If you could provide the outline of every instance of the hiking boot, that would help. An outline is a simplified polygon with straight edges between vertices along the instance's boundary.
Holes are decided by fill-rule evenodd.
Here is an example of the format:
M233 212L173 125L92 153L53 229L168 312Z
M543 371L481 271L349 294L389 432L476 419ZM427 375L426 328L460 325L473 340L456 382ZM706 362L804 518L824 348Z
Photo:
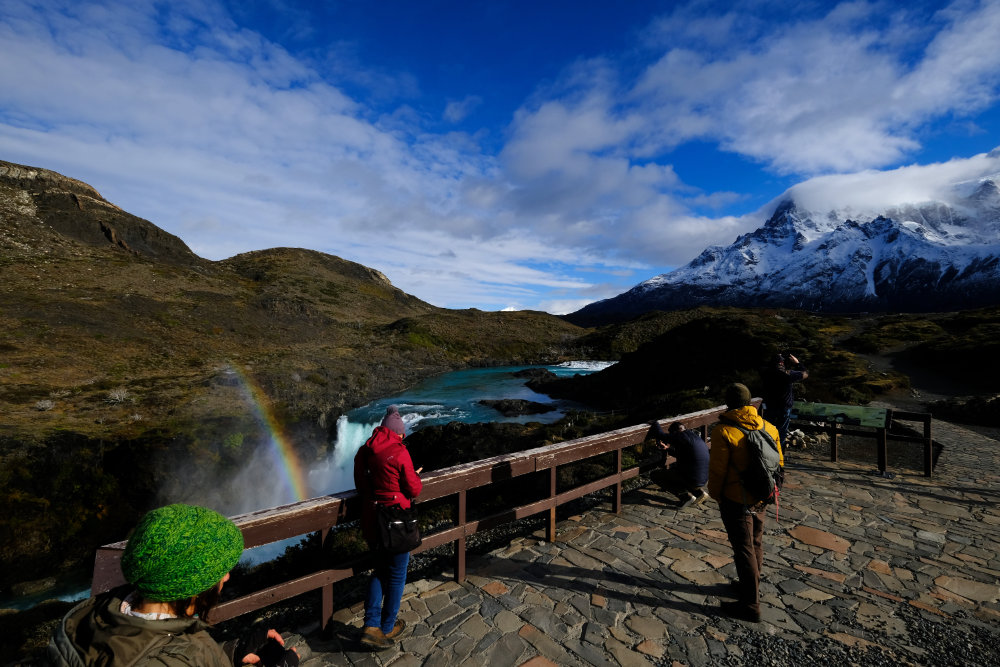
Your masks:
M695 503L696 499L694 496L686 492L685 495L679 497L678 509L683 508Z
M380 628L368 626L363 628L360 643L368 647L372 650L384 650L392 647L393 641L387 638Z
M404 634L408 627L404 620L400 619L397 619L391 632L384 634L385 638L391 641L396 641Z
M761 616L759 611L755 611L746 605L740 602L731 602L725 601L720 603L720 612L725 615L734 618L750 622L757 623L761 621Z
M696 496L694 500L695 504L700 504L706 500L710 497L708 493L703 489L701 489L697 496Z

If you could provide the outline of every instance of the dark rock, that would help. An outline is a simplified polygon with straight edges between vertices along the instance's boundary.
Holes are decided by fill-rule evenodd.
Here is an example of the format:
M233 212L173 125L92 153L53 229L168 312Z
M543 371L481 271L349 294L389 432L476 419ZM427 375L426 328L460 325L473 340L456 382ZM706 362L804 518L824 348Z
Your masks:
M11 593L17 597L34 595L40 593L53 589L57 583L55 577L48 577L40 579L16 583L11 586Z
M521 415L546 413L555 410L555 405L551 404L529 401L522 399L502 399L498 400L484 399L479 401L480 404L494 408L506 417Z

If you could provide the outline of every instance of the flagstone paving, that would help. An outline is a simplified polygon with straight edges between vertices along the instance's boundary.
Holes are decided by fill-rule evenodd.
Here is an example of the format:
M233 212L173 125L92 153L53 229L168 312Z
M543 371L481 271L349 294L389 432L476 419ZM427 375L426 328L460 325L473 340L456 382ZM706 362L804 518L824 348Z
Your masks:
M731 599L729 583L737 575L715 502L677 510L673 497L652 484L626 494L621 515L595 509L561 522L555 544L530 536L469 562L467 582L455 583L445 575L408 583L400 615L413 629L389 651L368 653L355 641L362 614L359 606L336 611L332 639L306 627L288 638L300 651L304 667L335 665L488 665L492 666L601 665L831 664L1000 665L1000 533L1000 442L959 426L935 421L935 440L944 446L933 479L924 478L919 470L896 471L891 480L874 474L874 464L829 463L816 451L790 451L777 522L772 506L766 523L761 623L732 620L716 613L720 600Z

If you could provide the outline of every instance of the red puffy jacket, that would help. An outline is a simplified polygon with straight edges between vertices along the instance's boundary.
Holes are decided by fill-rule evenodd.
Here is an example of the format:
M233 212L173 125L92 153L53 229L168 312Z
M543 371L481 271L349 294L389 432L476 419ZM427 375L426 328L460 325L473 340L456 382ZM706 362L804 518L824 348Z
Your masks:
M367 541L372 542L374 535L374 502L389 505L399 504L403 509L411 507L411 500L419 496L422 489L422 482L416 473L409 453L400 435L383 426L378 426L368 440L357 452L354 462L354 478L357 491L362 501L362 531Z

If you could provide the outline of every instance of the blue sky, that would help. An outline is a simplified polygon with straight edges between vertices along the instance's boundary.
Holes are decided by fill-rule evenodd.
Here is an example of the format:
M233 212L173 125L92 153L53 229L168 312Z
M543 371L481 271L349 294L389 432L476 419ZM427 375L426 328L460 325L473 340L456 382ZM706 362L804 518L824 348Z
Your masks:
M90 183L112 202L179 236L198 254L214 260L277 245L312 248L377 268L401 289L442 307L571 311L690 261L707 245L726 244L762 223L770 203L787 189L838 174L897 172L900 167L956 163L1000 146L1000 0L918 3L872 2L576 2L336 1L0 1L0 159L55 170Z

